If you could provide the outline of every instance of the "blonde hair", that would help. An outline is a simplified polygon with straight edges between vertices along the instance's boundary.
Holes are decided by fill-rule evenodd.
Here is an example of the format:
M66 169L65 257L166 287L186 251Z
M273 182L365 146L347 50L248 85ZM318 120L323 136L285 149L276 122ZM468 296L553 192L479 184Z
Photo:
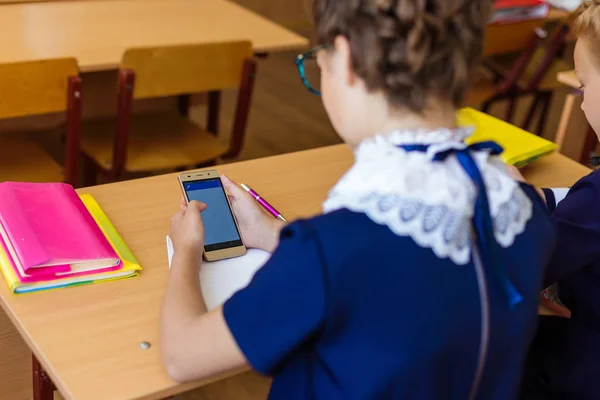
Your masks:
M583 38L587 40L588 48L593 54L593 55L600 66L600 0L592 0L590 1L585 1L575 13L576 17L573 23L573 29L578 38Z

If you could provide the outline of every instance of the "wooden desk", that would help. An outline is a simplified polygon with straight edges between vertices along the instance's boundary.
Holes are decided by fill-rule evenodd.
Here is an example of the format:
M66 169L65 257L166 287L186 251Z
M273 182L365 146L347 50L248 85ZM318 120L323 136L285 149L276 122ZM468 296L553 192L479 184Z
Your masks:
M551 8L548 16L544 19L525 21L515 23L501 24L492 24L487 27L486 34L486 39L484 47L484 56L504 54L521 51L525 48L531 39L534 30L549 22L564 20L570 15L567 11Z
M59 57L76 57L83 72L117 69L126 48L198 43L233 40L250 40L258 54L308 47L308 40L232 2L224 0L91 0L87 1L67 1L3 5L0 14L0 25L3 33L0 37L0 63Z
M566 96L556 135L555 141L559 147L560 152L583 163L588 163L590 153L598 146L598 140L596 134L590 126L581 108L583 99L579 81L574 71L561 72L557 74L557 81L566 86L571 91Z
M555 142L558 146L560 151L562 152L564 142L575 104L577 99L581 97L581 93L578 89L580 84L578 79L574 71L570 71L566 72L557 73L557 81L572 89L571 93L567 94L563 108L562 114L560 119L555 138Z
M65 398L92 400L143 398L156 399L206 384L202 381L189 385L177 385L168 378L160 363L158 345L158 325L159 309L168 274L165 240L169 217L177 210L181 196L175 174L88 188L81 191L92 193L145 269L140 278L23 296L13 296L0 277L0 303ZM318 214L329 190L353 162L352 153L344 144L302 152L221 166L220 170L236 180L250 183L291 220ZM564 186L572 184L588 171L577 163L557 154L540 160L525 170L526 176L538 185ZM152 343L151 349L142 350L139 345L143 340ZM232 378L230 385L248 375Z
M575 73L575 71L569 71L565 72L561 72L557 74L557 81L573 89L579 89L580 87L580 83Z

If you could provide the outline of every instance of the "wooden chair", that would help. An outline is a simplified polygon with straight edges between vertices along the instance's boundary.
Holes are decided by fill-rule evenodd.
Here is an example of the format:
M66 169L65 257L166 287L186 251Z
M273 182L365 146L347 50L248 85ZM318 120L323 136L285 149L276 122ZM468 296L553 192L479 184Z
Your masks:
M66 136L64 173L63 167L33 142L26 137L26 133L20 134L0 134L0 182L8 180L38 182L54 182L63 181L74 185L78 185L80 132L81 128L81 81L78 75L78 66L75 59L67 58L38 61L0 64L0 119L5 119L61 112L66 113Z
M484 71L478 75L472 90L468 93L466 103L472 106L481 105L482 111L488 112L490 107L495 103L502 100L508 100L508 105L504 120L513 123L516 102L521 98L528 95L533 95L534 99L521 126L524 130L529 130L536 113L541 112L535 133L541 135L545 127L546 119L554 91L560 87L555 78L558 72L573 69L563 60L559 56L565 45L569 30L568 25L562 24L550 34L541 28L535 29L525 47L516 59L508 65L498 62L493 58L484 59Z
M84 123L82 145L85 164L85 185L95 184L98 172L111 179L117 179L127 172L145 172L186 168L213 162L221 157L236 157L242 148L254 83L256 63L252 58L252 47L249 41L133 49L124 54L119 74L117 119L104 119ZM228 146L222 144L217 136L220 98L220 90L239 88L234 124ZM165 96L181 96L182 113L175 110L152 114L132 115L132 103L134 99L144 99ZM206 130L186 118L186 94L208 92L208 120Z

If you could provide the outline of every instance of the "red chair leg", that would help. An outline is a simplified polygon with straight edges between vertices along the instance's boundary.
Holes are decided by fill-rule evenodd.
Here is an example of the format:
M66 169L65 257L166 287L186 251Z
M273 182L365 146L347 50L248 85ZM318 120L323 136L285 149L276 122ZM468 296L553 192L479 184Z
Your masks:
M98 171L96 167L95 162L87 157L84 157L83 170L83 183L84 187L88 187L93 186L97 184L97 177Z
M32 365L33 387L33 400L53 400L54 392L56 389L53 383L35 356L34 354L32 357Z
M255 80L257 65L256 61L252 59L247 59L244 64L241 82L235 114L235 118L231 136L229 150L221 157L226 158L237 157L242 150L250 109Z
M66 119L65 157L64 170L64 177L65 182L75 187L79 187L79 169L81 134L82 102L82 80L78 77L70 77L68 83L68 95Z

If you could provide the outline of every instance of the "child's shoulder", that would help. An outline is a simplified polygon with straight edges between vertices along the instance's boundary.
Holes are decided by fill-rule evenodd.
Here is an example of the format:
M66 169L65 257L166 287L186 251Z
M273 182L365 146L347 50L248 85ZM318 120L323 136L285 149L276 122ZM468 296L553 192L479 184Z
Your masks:
M553 217L573 223L579 223L587 226L591 224L597 225L600 218L600 209L597 204L600 199L600 171L595 171L579 180L576 184L572 186L564 200L559 203L553 213Z
M310 236L321 241L329 240L348 241L349 239L362 240L368 239L368 235L378 231L384 230L384 226L375 223L368 218L364 213L352 211L344 208L335 211L319 215L311 218L298 220L285 227L282 231L281 237L285 239L294 237L299 238Z
M281 233L280 243L284 241L295 242L301 246L302 242L309 241L315 242L327 258L338 258L351 253L356 253L392 246L398 247L404 241L408 241L408 238L401 238L394 234L386 225L373 222L366 214L343 208L307 219L298 220L285 227Z
M600 194L600 169L587 175L582 178L571 188L571 192L582 190L592 190Z

